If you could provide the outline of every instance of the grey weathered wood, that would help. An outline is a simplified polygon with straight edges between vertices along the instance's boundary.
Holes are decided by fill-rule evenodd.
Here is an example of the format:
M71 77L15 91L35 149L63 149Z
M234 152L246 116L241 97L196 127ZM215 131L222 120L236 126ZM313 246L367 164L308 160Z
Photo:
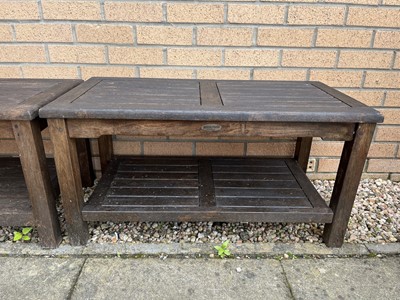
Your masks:
M375 124L359 124L354 136L354 140L346 142L344 146L330 203L330 207L334 213L334 217L332 223L325 225L323 236L326 244L330 247L340 247L343 243L344 238L357 190L359 184L363 169L375 128Z
M2 105L2 109L0 112L0 120L34 120L38 115L39 109L82 82L81 80L41 80L39 79L29 82L23 79L19 80L15 79L9 80L0 79L0 88L2 95L0 98L0 102Z
M172 80L167 81L148 79L91 79L86 83L87 88L83 89L80 97L72 91L61 97L41 111L41 117L55 118L59 117L68 118L127 119L146 120L237 121L306 122L382 122L382 116L374 110L360 104L355 100L345 102L342 94L335 94L327 88L316 83L302 82L271 82L225 81ZM307 101L307 105L298 105L292 100ZM318 104L312 102L313 98L318 98ZM298 90L299 94L295 97L294 92ZM271 106L270 101L278 102ZM269 91L275 92L270 97ZM258 98L251 97L254 93ZM282 96L277 92L281 90ZM109 101L111 96L114 101Z

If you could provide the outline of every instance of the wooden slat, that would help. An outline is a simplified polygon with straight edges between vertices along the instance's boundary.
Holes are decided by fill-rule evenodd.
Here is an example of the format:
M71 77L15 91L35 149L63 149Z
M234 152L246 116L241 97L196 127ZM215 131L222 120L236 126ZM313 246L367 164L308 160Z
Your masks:
M289 180L283 181L261 181L253 180L249 181L229 180L218 180L214 179L214 184L216 188L250 188L254 189L259 188L265 189L266 188L276 189L293 188L297 188L298 184L294 181Z
M201 105L204 106L214 106L219 107L223 105L223 103L219 93L218 88L216 83L212 81L200 81L200 89Z
M28 192L24 178L21 165L19 158L10 158L2 157L0 160L0 226L35 226L37 223L34 218ZM57 180L54 165L54 161L51 159L47 159L47 163L52 181L53 188L56 190Z
M312 85L320 89L330 95L352 107L367 107L366 105L337 90L332 88L321 82L311 82Z
M252 207L263 208L261 207L270 208L280 207L299 208L307 208L311 207L309 201L304 197L290 199L284 198L286 199L267 198L269 197L258 198L244 197L245 198L227 197L217 197L217 205L220 207L241 207L239 208L248 207Z
M273 175L269 180L265 180L266 174L258 174L254 171L258 164L261 171L281 165L287 166L286 162L280 159L234 158L183 158L189 166L198 165L198 174L176 173L163 173L165 168L181 168L183 165L175 165L181 158L172 158L170 162L168 158L162 158L130 159L118 158L112 161L99 183L93 195L85 205L82 212L84 220L152 221L242 221L246 222L255 221L302 221L329 222L332 218L332 213L320 196L319 199L324 205L314 207L307 198L302 186L298 183L307 179L304 173L295 175L302 178L298 181L288 168L285 174ZM254 172L246 173L216 173L214 168L237 169L243 166L249 168ZM140 179L125 176L139 173L128 170L144 164L145 168L149 167L149 161L153 162L151 168L140 171ZM226 180L216 179L221 175L225 176ZM278 180L281 175L285 176L284 180ZM185 179L190 174L194 179ZM263 180L256 180L261 175ZM161 173L155 172L158 167Z
M0 100L0 104L2 105L2 109L0 112L0 119L7 120L32 120L39 116L39 109L78 85L82 80L56 80L50 81L46 80L42 82L39 78L36 83L30 83L36 85L36 88L32 88L28 87L24 92L23 86L27 84L22 81L15 82L15 85L7 92L12 94L10 96L6 96L7 93L0 81L0 92L3 96ZM9 102L13 97L18 97L13 101Z
M122 207L137 208L158 207L162 208L175 207L199 207L199 201L198 197L183 197L185 196L177 197L165 197L163 200L158 197L126 197L107 197L105 201L102 205L106 208L113 207Z
M199 178L199 196L200 206L209 207L215 207L216 205L214 186L213 175L213 171L211 162L207 159L200 159L198 168Z
M213 172L216 173L248 173L252 173L265 174L274 173L274 174L278 173L282 174L289 173L286 167L282 166L245 166L247 165L241 166L237 166L239 167L234 166L222 165L224 166L218 165L220 166L216 165L213 168Z
M82 118L140 120L172 120L201 121L257 121L280 122L324 122L328 123L343 122L382 122L382 116L374 110L365 106L355 105L356 100L345 99L342 94L334 92L315 83L299 82L237 81L160 80L144 79L103 79L90 79L85 85L92 87L79 88L42 109L41 116L47 118ZM302 105L292 101L297 99ZM275 101L274 105L270 105L269 101ZM92 85L98 80L98 85Z
M282 189L279 190L275 189L253 189L251 187L247 188L228 188L230 189L222 188L215 188L215 196L222 198L226 197L231 198L231 197L242 198L259 198L257 199L266 198L280 198L284 199L291 198L305 198L304 193L300 188Z
M111 184L111 187L137 187L160 188L171 188L175 187L188 188L198 187L198 182L196 179L188 180L174 180L170 179L160 180L144 180L124 179L114 178Z
M182 173L195 173L199 172L197 166L193 165L178 165L180 166L172 165L173 166L167 165L158 164L154 165L143 165L129 164L125 164L120 166L119 171L142 172L147 172L151 173L155 172Z
M107 197L122 197L135 198L145 196L158 198L167 197L196 196L198 196L198 188L155 188L151 187L151 188L144 187L140 188L132 187L114 187L108 189Z
M198 175L197 173L157 173L135 172L131 172L125 171L127 172L120 172L119 171L115 178L122 179L129 179L127 178L138 180L142 179L143 180L180 180L197 179Z
M214 174L214 179L219 180L233 180L250 181L254 180L275 181L290 180L292 179L292 175L287 173L285 174L274 173L266 174L251 174L247 173L237 174L218 173Z
M296 180L303 190L304 193L309 200L313 207L318 208L325 208L326 206L325 202L319 194L315 189L311 182L308 180L301 168L294 160L289 159L285 160L285 161Z

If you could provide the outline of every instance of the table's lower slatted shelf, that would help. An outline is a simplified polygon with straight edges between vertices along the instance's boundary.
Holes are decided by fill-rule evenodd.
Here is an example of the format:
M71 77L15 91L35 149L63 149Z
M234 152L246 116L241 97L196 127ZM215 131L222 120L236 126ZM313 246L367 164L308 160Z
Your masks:
M35 224L30 201L22 170L21 164L19 158L10 158L2 157L0 160L0 226L30 226ZM53 160L49 159L48 163L53 185L55 188L57 185L57 179Z
M115 158L110 164L90 199L85 205L82 212L85 221L197 221L246 222L314 222L331 223L333 214L294 160L287 159L235 158L165 158L148 157L146 158Z

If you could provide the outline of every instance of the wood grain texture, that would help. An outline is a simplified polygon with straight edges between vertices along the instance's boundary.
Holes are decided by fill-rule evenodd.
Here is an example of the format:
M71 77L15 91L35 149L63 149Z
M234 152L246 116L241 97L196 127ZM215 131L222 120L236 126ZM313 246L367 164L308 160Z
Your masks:
M0 112L0 120L32 120L39 116L39 109L76 86L83 81L81 80L66 80L30 79L7 79L9 80L0 79L0 89L1 93L0 98L0 104L3 108Z
M309 184L304 188L309 189L311 185L295 161L291 160L292 165L288 167L286 161L277 159L175 158L120 158L112 160L108 168L91 198L85 205L82 213L85 220L92 221L98 220L133 221L233 221L237 222L264 221L302 221L331 222L332 213L317 192L305 192L299 182ZM276 177L276 173L286 176L283 178ZM292 169L301 172L295 174Z
M29 196L31 203L36 226L40 237L40 241L43 246L52 248L57 247L61 240L61 233L56 208L54 191L51 183L44 150L41 134L39 121L12 121L15 139L19 150L21 163L27 188L29 192Z
M68 119L67 124L70 136L74 138L97 138L103 135L121 135L144 136L170 136L193 137L252 137L256 136L275 137L284 137L286 138L304 136L312 136L326 138L333 140L352 140L354 129L354 125L350 123L296 123L274 122L208 122L194 121L190 122L184 121L156 121L151 120L147 121L139 120L135 121L127 120L91 119ZM218 125L220 129L213 131L204 130L204 127L209 125Z
M0 119L0 138L5 139L12 139L14 138L14 134L12 128L11 122L9 121L1 121Z
M161 120L220 121L255 121L290 122L382 122L382 117L377 111L363 105L351 98L315 82L255 81L216 81L182 80L97 78L89 80L84 88L79 88L79 93L72 91L66 94L41 110L41 117L47 118L110 119Z
M52 120L48 120L50 134L54 149L54 155L59 182L67 229L69 235L70 243L73 245L82 245L86 244L88 237L88 231L87 224L82 219L81 212L83 205L83 193L81 180L80 169L75 140L70 138L69 139L67 127L64 120L56 119Z
M375 124L359 124L352 141L345 142L332 195L330 202L330 207L334 213L333 223L325 225L323 237L327 246L332 247L340 247L343 243L344 238L357 190L361 177L363 169L375 128Z

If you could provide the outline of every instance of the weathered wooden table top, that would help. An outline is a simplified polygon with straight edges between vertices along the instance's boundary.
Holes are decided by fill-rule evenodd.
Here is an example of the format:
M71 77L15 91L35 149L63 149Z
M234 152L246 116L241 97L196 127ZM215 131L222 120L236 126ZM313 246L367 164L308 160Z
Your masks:
M92 78L59 98L40 110L40 116L46 118L130 119L145 120L236 121L304 122L360 122L377 123L383 120L382 116L376 111L348 96L319 82L279 81L241 81L197 80L143 79L113 78Z
M41 107L53 100L75 86L82 82L81 80L68 80L34 79L0 79L0 120L32 120L38 116L38 112Z

